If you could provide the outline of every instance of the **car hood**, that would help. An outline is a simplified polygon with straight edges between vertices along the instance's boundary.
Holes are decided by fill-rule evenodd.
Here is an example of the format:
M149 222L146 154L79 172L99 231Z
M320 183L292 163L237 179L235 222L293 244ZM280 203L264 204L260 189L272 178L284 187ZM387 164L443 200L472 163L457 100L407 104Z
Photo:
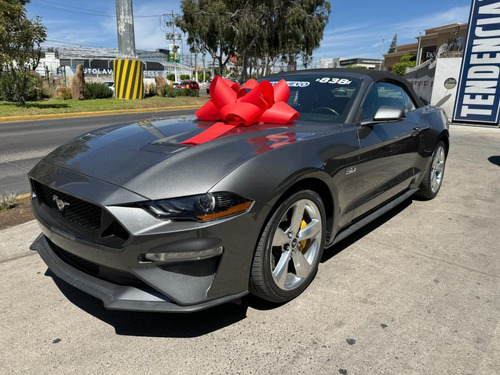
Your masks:
M282 125L257 124L247 127L237 127L219 138L196 146L186 145L181 143L211 126L215 122L201 122L193 118L146 121L130 124L110 126L87 133L68 142L55 150L44 158L45 162L97 179L122 187L150 199L164 199L173 197L205 193L226 175L250 159L282 147L289 147L298 142L318 136L324 135L326 129L330 132L340 131L341 125L314 124L297 121L292 124Z

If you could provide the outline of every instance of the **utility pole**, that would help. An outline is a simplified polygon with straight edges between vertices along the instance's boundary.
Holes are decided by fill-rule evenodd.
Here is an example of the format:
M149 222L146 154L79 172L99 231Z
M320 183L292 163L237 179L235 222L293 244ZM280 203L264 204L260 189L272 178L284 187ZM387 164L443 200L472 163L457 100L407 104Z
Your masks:
M141 62L137 60L135 45L134 25L132 0L116 0L116 13L117 25L118 47L117 59L113 61L113 68L115 83L115 97L121 99L142 99L144 94L143 85L143 67Z
M116 8L118 40L118 58L129 59L137 59L137 56L135 46L134 23L133 18L133 11L132 0L116 0Z

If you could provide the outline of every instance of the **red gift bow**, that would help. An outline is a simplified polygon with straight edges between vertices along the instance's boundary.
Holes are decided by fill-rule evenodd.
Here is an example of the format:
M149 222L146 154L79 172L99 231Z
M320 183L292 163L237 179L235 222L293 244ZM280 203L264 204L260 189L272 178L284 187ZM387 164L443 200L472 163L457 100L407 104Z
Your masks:
M260 83L253 79L248 80L243 86L218 76L216 76L210 85L211 99L200 108L195 114L201 121L218 121L209 128L197 135L180 143L196 145L208 142L226 133L239 125L249 126L256 123L268 123L287 124L298 118L299 113L286 103L290 95L288 86L285 80L280 80L274 87L270 82L265 80Z

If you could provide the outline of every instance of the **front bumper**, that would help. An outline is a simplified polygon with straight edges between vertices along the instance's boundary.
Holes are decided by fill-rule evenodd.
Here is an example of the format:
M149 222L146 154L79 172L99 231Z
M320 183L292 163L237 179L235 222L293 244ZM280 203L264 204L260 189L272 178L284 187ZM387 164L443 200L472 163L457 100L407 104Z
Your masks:
M104 307L111 310L145 311L168 312L193 312L205 309L245 296L249 291L241 292L212 300L191 305L182 306L175 303L166 297L161 295L153 289L144 289L132 286L122 285L118 285L92 276L73 267L62 260L55 252L55 245L41 233L31 246L31 250L36 250L52 272L60 278L77 288L103 301Z
M32 209L43 233L32 245L53 272L59 277L74 286L102 300L107 309L177 312L188 312L200 310L238 298L247 294L250 271L255 247L265 218L269 212L269 206L255 202L250 211L240 215L207 223L160 220L131 203L145 199L116 186L57 167L47 168L51 173L37 174L36 180L31 179L36 194L32 200ZM69 204L63 208L65 213L82 213L85 218L83 227L81 217L71 218L52 206L57 197ZM166 261L151 261L144 256L153 253L180 256ZM54 180L78 181L78 184L65 184L64 189L56 189L46 175L55 176ZM101 219L94 221L96 225L87 224L90 210L93 218L97 212L102 212ZM54 187L44 192L40 185Z

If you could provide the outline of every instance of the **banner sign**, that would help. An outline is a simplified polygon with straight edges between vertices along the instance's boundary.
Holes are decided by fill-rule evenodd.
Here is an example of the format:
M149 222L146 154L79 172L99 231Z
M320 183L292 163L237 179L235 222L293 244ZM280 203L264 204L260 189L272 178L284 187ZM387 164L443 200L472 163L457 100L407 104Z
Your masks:
M113 68L91 67L84 67L84 73L85 77L91 77L108 76L113 77ZM166 77L166 71L160 70L143 70L143 78L153 78L157 76L161 76ZM76 66L70 66L73 73L76 71Z
M494 124L498 124L499 118L500 90L500 1L488 0L473 0L469 19L467 40L464 52L458 88L453 117L453 121L460 122L474 122Z

